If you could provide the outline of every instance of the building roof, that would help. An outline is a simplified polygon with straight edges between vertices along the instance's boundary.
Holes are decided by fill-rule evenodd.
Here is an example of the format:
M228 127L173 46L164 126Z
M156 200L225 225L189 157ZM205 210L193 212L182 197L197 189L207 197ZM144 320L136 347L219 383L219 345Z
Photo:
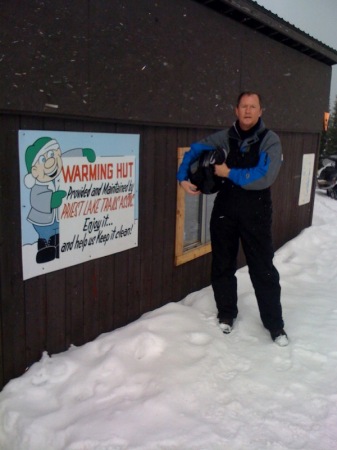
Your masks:
M252 0L194 0L203 5L216 11L221 14L234 20L263 34L312 58L331 66L337 63L337 51L297 28Z

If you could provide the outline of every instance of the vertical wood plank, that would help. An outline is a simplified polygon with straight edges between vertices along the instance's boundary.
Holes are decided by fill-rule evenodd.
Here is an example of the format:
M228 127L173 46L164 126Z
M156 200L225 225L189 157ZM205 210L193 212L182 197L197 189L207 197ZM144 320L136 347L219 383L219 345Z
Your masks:
M1 212L0 219L0 255L1 259L0 272L0 291L1 301L0 305L2 341L1 349L2 369L1 378L3 383L23 372L27 364L25 349L25 294L22 279L21 248L21 238L19 176L18 142L17 131L20 125L18 116L8 116L0 115L0 208Z

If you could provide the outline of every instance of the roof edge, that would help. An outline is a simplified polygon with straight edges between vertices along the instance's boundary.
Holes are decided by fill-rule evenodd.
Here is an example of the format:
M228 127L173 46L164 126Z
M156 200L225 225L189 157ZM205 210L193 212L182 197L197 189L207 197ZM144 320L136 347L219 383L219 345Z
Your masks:
M278 16L252 0L193 0L224 15L266 36L313 58L330 66L337 64L337 51L301 30Z

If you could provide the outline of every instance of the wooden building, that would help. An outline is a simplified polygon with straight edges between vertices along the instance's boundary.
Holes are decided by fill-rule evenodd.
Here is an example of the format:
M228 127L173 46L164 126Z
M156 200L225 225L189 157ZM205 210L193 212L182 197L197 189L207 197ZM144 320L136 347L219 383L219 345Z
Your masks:
M313 188L308 202L299 206L303 154L317 154L324 112L328 111L331 66L337 62L337 52L287 23L250 0L72 0L33 0L29 2L1 2L0 31L0 210L0 293L0 385L19 375L46 351L52 354L66 350L71 344L82 345L100 334L125 325L146 312L169 302L175 302L210 283L210 253L180 265L175 265L177 169L177 149L233 122L235 101L239 92L246 89L259 91L264 99L264 121L280 135L284 152L284 166L273 190L275 249L279 247L312 223ZM23 281L21 247L18 130L43 130L140 134L139 221L138 247Z

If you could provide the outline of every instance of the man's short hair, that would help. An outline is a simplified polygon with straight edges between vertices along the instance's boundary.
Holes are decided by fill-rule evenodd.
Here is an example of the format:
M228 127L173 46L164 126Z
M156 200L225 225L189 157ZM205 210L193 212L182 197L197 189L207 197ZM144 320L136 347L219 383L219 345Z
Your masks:
M254 91L244 91L240 93L237 99L237 106L239 106L240 101L243 96L248 95L248 96L255 95L258 97L261 108L262 108L262 98L260 94Z

